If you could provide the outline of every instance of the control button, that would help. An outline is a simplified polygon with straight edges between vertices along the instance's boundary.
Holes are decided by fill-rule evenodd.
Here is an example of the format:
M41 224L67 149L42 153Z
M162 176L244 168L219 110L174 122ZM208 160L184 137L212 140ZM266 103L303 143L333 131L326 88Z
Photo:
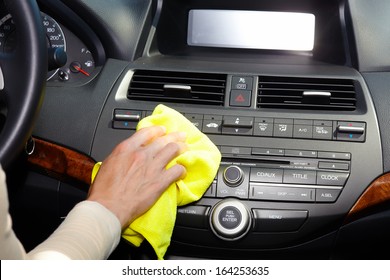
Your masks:
M218 219L223 228L228 229L232 229L236 228L240 225L242 221L242 217L240 212L236 207L232 206L226 206L219 212Z
M274 123L281 124L291 124L291 126L294 122L294 120L292 119L287 119L281 118L283 119L277 118L275 120L274 118Z
M135 130L137 126L138 122L122 121L113 121L112 124L112 128L117 129L122 129Z
M325 169L342 170L349 170L349 165L348 163L344 163L326 162L319 162L319 168L321 169Z
M218 120L206 119L203 121L203 125L201 131L207 134L221 134L221 130L222 120Z
M177 211L176 224L176 225L181 226L196 228L203 228L201 229L207 228L208 217L207 214L210 208L211 207L201 206L185 206L183 207L178 207Z
M349 176L349 174L347 173L327 172L318 171L317 174L317 184L320 185L339 186L344 186Z
M197 119L191 119L190 121L194 126L200 130L202 129L203 125L203 120Z
M257 136L272 137L273 133L273 129L274 127L272 118L255 118L254 128L253 135Z
M316 192L316 201L319 202L335 202L341 192L341 189L317 189Z
M114 120L120 121L124 121L137 122L141 119L142 115L142 111L138 111L119 109L115 109L114 114Z
M283 123L274 123L274 129L273 136L275 137L292 138L293 134L293 124Z
M313 139L328 140L332 140L333 133L333 129L332 126L326 126L318 125L314 125L313 128Z
M238 200L234 199L227 199L219 202L212 208L210 216L210 223L212 231L220 238L224 240L236 240L242 237L249 231L251 224L251 217L250 213L243 203Z
M204 120L218 120L222 121L223 117L220 115L204 115Z
M308 211L304 210L280 210L258 209L252 209L253 214L255 223L254 227L254 231L261 232L280 232L297 231L303 224L306 220L308 216Z
M245 166L241 166L239 167L243 174L241 181L238 185L232 185L225 181L224 176L225 169L229 166L221 166L219 169L217 176L218 176L218 182L216 192L216 197L222 198L227 197L233 197L245 199L248 199L249 191L249 178L250 168ZM231 180L232 179L238 179L234 175L234 171L233 174L228 174L228 176L232 176Z
M226 127L222 127L222 134L229 135L241 135L245 136L246 135L251 136L253 133L253 129L251 128L244 128Z
M347 153L333 152L318 152L318 158L329 159L347 160L351 160L351 153Z
M283 177L283 169L279 169L261 168L251 168L250 177L250 181L256 182L275 183L282 183Z
M285 156L296 157L302 157L313 158L317 158L317 151L298 150L285 150Z
M316 171L300 170L285 170L284 172L283 183L302 184L315 184L316 182Z
M225 127L244 128L252 128L253 126L253 118L247 117L231 117L225 116L223 120L223 126Z
M253 84L253 77L243 76L234 76L232 77L231 88L234 90L252 90Z
M224 154L242 155L250 155L251 153L251 148L245 147L226 146L222 146L221 149L221 153Z
M295 124L293 125L305 125L312 126L313 124L313 120L296 119L295 119L293 123Z
M337 124L337 128L336 139L342 141L364 142L365 140L365 123L359 122L338 122Z
M315 189L303 188L277 187L271 187L255 185L255 183L251 185L250 198L255 199L262 200L285 201L313 202L315 198Z
M223 173L223 179L225 183L229 186L236 186L240 184L243 180L244 178L244 174L241 168L237 166L233 165L226 167Z
M297 138L312 139L313 137L313 127L310 125L300 125L294 124L293 129L293 138Z
M203 119L203 115L201 114L186 113L182 114L185 115L186 118L191 121L196 120L201 120Z
M328 120L314 120L313 123L314 126L324 126L331 127L333 126L333 122Z
M252 148L252 155L257 155L274 156L284 156L285 151L282 149L277 149L259 148Z
M251 105L252 91L250 90L231 90L230 95L230 100L229 105L233 107L250 107Z

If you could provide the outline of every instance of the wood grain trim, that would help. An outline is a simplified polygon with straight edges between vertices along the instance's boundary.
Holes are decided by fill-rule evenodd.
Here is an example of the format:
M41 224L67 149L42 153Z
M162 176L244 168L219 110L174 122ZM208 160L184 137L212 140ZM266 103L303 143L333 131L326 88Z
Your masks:
M35 146L33 153L28 156L28 161L34 168L45 172L45 173L62 180L78 181L86 184L89 186L91 182L91 178L92 170L96 162L91 157L68 148L49 142L40 139L34 138Z
M381 176L374 181L366 190L360 197L351 209L346 218L344 224L349 223L367 214L375 208L381 206L386 203L390 201L390 173L386 173Z

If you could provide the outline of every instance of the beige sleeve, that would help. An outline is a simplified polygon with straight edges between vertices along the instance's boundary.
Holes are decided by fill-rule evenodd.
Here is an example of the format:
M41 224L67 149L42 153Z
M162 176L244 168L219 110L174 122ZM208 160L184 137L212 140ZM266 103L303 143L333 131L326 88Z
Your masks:
M5 174L0 164L0 259L22 259L26 258L26 253L23 247L15 235L12 229L12 221L8 211L8 207L9 207L7 190L6 185Z
M0 259L101 259L105 259L109 256L119 243L121 232L121 226L119 221L116 216L98 202L84 201L76 205L71 211L63 222L53 234L46 240L26 255L24 250L19 241L12 230L12 226L11 219L8 212L8 204L7 191L5 183L5 176L3 171L0 166Z

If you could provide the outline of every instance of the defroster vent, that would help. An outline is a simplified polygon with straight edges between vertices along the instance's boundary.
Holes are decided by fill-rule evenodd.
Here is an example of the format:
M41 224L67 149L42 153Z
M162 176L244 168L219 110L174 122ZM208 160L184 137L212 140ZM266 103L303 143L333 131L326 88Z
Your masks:
M290 77L260 76L258 86L258 107L263 108L279 108L325 110L352 111L356 109L356 100L355 81L347 79L310 78Z
M128 98L134 100L140 100L160 102L186 103L191 104L198 104L224 106L226 76L225 74L182 72L147 70L135 70L128 92Z

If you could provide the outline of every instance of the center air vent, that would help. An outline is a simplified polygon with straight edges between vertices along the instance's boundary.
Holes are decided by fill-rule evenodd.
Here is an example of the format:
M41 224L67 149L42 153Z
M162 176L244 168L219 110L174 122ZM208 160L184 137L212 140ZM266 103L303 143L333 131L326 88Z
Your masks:
M265 108L282 108L299 109L326 110L351 111L356 109L356 95L354 81L346 79L309 78L289 77L260 76L258 87L258 107Z
M128 98L134 100L139 100L161 102L186 103L191 104L198 104L223 106L224 102L225 93L226 75L222 74L214 74L187 72L155 71L153 70L136 70L133 75L128 92Z

